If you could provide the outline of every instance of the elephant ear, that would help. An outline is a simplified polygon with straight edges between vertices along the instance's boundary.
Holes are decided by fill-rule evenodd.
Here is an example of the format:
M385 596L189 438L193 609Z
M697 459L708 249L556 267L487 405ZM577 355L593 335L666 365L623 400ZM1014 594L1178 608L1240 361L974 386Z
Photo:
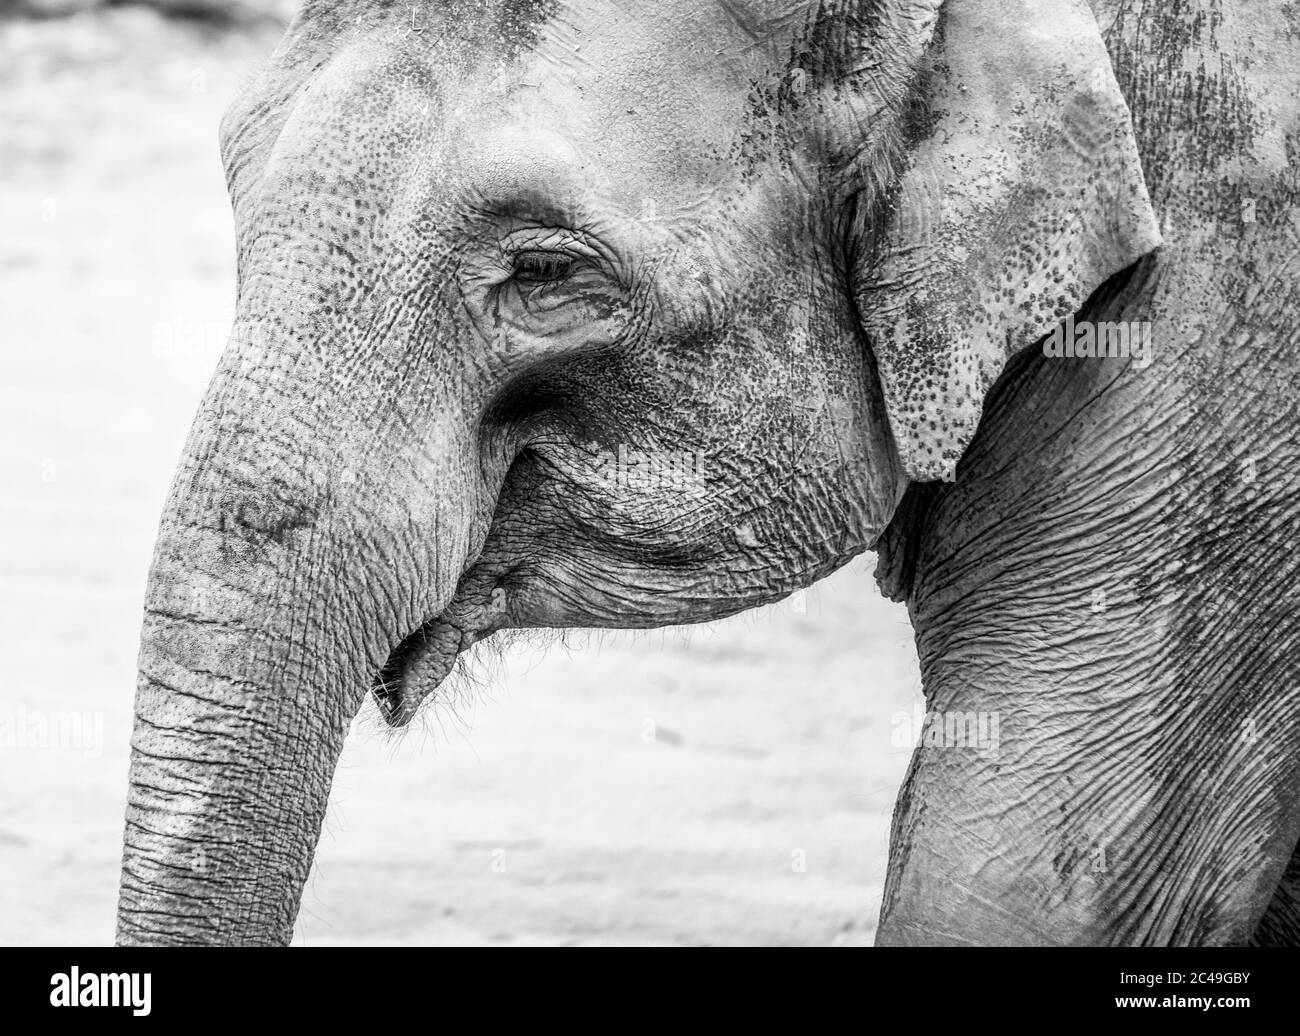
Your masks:
M1012 354L1046 336L1108 278L1160 245L1159 229L1148 197L1128 111L1094 17L1082 0L946 0L936 20L917 22L929 31L928 47L912 45L919 60L918 93L900 156L901 173L894 191L874 197L863 175L849 232L851 285L866 336L875 354L891 426L905 471L916 481L950 480L978 425L986 394Z

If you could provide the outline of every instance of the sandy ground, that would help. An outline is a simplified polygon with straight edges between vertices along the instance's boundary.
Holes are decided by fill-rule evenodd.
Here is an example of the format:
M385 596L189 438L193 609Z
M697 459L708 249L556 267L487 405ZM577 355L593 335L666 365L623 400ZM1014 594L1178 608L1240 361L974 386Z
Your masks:
M297 931L297 943L863 944L871 941L884 873L889 816L908 752L891 743L895 716L919 699L914 651L904 610L879 599L866 556L796 600L707 627L642 634L573 634L565 646L521 646L477 666L479 691L455 714L436 715L396 740L368 706L348 742ZM233 303L232 233L216 146L216 125L225 103L274 38L211 37L130 9L37 25L0 24L0 648L0 943L108 943L112 936L140 604L157 516L194 407L225 340Z

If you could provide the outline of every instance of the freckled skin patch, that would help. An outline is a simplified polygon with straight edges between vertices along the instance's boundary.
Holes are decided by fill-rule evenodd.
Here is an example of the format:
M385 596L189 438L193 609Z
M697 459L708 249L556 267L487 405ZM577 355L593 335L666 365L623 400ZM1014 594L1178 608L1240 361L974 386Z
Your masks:
M1001 24L958 7L945 20L943 48L929 55L927 117L916 118L912 129L929 124L931 134L916 146L886 215L889 225L859 274L856 294L877 354L896 439L909 475L916 480L950 479L980 420L986 394L1010 357L1036 341L1078 308L1097 286L1156 247L1160 238L1146 193L1126 105L1110 73L1108 57L1087 11L1074 8L1051 33L1043 29L1031 47Z

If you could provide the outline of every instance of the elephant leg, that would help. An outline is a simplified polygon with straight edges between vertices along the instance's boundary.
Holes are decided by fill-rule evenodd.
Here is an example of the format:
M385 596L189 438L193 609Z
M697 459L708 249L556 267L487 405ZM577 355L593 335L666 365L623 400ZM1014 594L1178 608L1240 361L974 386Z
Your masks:
M1300 844L1297 844L1275 892L1249 943L1255 946L1300 946Z
M887 880L877 940L882 944L1054 945L1246 944L1267 909L1257 940L1300 935L1300 863L1291 853L1298 839L1292 802L1295 776L1290 745L1261 738L1253 745L1224 738L1225 721L1220 710L1190 709L1181 730L1162 729L1157 711L1142 695L1117 688L1095 690L1089 702L1055 693L1047 682L1024 694L970 683L960 693L930 701L932 712L895 812ZM981 728L991 736L971 738Z

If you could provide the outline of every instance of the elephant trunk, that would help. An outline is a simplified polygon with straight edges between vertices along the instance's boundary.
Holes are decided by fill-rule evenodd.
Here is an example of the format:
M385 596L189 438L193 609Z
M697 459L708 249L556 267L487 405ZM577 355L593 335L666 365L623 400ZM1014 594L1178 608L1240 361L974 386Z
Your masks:
M347 729L341 718L352 703L335 691L328 721L303 709L307 692L286 686L253 686L238 678L188 668L152 651L143 664L138 685L117 934L120 944L209 944L282 945L289 941L326 807L333 772ZM171 624L172 620L153 616L151 622Z
M259 455L276 443L312 443L282 427L236 430L222 423L240 408L215 396L201 413L166 509L148 585L136 698L117 935L124 944L285 944L290 940L302 890L312 861L337 763L350 723L395 649L450 600L467 554L464 494L451 487L418 515L391 494L381 497L364 469L343 472L333 458L279 459Z
M151 576L139 665L118 925L119 943L285 944L289 939L326 808L333 772L350 722L364 695L366 658L350 658L307 628L331 622L323 613L319 622L294 621L273 599L283 597L282 582L267 564L242 565L234 558L252 550L246 537L216 537L190 527L185 534L163 530ZM330 597L319 582L294 575L296 606L304 612ZM219 585L235 581L262 586L265 595Z

